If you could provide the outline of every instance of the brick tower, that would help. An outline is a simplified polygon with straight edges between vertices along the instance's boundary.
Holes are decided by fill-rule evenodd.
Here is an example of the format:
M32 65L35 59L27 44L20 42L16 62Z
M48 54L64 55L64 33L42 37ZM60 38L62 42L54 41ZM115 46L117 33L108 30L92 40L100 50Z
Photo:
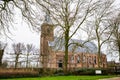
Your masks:
M53 26L50 21L50 19L48 15L49 14L46 14L44 23L42 24L41 29L41 33L40 44L40 48L41 58L42 66L45 73L47 71L45 71L48 66L49 58L50 53L49 42L52 41L53 41L53 36L54 38L53 33Z

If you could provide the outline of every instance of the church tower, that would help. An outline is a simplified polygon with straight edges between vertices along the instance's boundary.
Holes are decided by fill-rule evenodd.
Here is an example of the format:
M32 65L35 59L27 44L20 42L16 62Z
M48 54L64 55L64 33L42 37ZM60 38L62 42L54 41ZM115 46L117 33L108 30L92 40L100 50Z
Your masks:
M53 41L53 36L54 38L53 31L53 26L51 22L50 23L50 19L49 14L46 13L45 20L41 27L41 31L40 44L40 50L41 58L42 66L44 70L48 67L49 57L50 53L49 42L52 41Z

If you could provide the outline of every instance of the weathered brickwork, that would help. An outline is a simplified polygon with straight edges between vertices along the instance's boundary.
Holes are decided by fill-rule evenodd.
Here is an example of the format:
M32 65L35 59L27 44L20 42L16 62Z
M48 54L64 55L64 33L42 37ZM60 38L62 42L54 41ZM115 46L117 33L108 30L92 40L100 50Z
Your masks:
M71 68L97 68L98 66L98 61L97 63L98 57L97 59L97 54L87 53L73 53L69 52L68 63L68 67ZM52 52L52 54L51 58L49 58L48 67L51 68L63 68L64 66L64 52L58 51L57 52ZM102 59L101 63L101 67L104 68L108 67L107 66L106 62L107 64L106 55L102 54L101 61ZM54 53L54 56L53 54Z

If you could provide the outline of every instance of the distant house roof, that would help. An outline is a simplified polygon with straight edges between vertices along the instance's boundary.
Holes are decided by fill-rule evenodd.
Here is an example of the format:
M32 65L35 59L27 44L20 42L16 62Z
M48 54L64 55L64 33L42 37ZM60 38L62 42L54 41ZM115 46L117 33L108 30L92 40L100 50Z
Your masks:
M92 42L86 42L82 40L74 39L70 39L69 44L71 43L71 45L70 45L68 50L70 51L68 52L86 52L93 53L97 53L97 46ZM57 37L57 39L55 36L54 41L50 42L49 41L49 46L52 47L53 51L54 50L64 51L65 50L64 45L65 40L63 39L61 39Z

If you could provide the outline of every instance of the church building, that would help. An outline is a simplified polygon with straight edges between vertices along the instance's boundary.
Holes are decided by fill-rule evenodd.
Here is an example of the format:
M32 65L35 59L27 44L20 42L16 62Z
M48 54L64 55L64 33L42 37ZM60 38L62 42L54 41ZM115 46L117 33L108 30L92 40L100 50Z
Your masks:
M54 38L53 26L46 21L46 22L42 24L41 29L40 45L40 51L41 57L42 67L51 68L60 69L64 68L64 48L62 47L61 49L57 49L55 46L55 44L60 44L56 46L58 47L58 46L63 43L60 43L64 41L59 42L55 40L57 40L58 39ZM77 49L73 51L73 46L71 46L70 50L69 48L68 59L68 68L97 68L98 66L98 59L97 48L95 44L91 42L88 42L86 45L88 49L79 47L77 47ZM102 53L101 56L101 66L102 68L106 68L107 66L107 60L106 55ZM79 42L83 42L81 41L77 40L75 41ZM63 44L62 46L64 46ZM92 45L92 49L91 47Z

